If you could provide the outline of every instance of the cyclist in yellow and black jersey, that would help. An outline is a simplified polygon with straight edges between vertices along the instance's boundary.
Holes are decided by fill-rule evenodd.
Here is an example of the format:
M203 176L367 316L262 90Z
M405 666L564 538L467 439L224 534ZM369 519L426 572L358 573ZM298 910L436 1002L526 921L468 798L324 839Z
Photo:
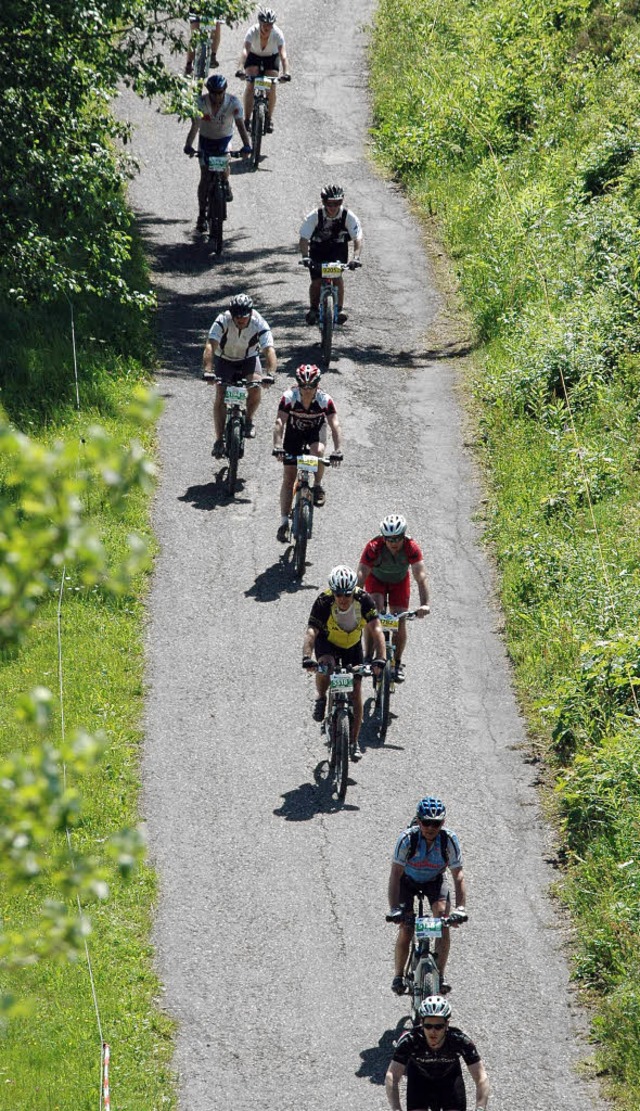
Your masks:
M314 652L318 663L333 669L337 663L357 665L362 663L362 631L366 626L370 632L374 655L372 670L381 671L385 663L386 646L377 610L370 595L357 586L357 574L350 568L342 565L333 568L328 578L329 589L322 592L313 603L303 644L303 669L315 669ZM363 755L358 740L362 721L361 676L355 676L353 697L354 727L351 757L355 762ZM329 674L319 672L316 676L317 696L313 714L314 721L322 721L325 713Z

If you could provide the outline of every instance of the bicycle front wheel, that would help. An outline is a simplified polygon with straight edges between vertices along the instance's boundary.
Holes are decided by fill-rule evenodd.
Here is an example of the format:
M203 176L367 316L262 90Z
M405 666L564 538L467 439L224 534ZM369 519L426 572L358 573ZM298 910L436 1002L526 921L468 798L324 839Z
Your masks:
M306 560L307 544L311 529L311 507L306 500L300 500L295 516L296 522L293 558L294 570L297 578L302 579L306 568Z
M259 166L262 141L265 128L265 106L263 102L254 103L254 109L252 119L251 135L252 141L252 153L250 157L250 165L253 170L257 170Z
M324 301L324 312L322 324L322 336L321 345L324 362L328 366L331 360L334 324L334 296L333 292L328 292Z
M349 724L348 715L346 709L339 709L332 722L332 757L330 763L332 774L332 784L335 792L341 801L346 797L349 760Z
M228 427L227 448L228 461L227 490L230 496L234 496L237 478L238 466L241 450L241 438L240 423L237 418L231 421Z
M391 681L391 673L392 665L391 661L387 661L384 669L377 686L377 695L376 699L378 715L380 720L379 734L381 741L385 740L389 724Z
M216 174L209 193L208 219L209 237L215 254L221 254L223 243L223 225L226 214L226 208L223 183L221 179L221 174Z

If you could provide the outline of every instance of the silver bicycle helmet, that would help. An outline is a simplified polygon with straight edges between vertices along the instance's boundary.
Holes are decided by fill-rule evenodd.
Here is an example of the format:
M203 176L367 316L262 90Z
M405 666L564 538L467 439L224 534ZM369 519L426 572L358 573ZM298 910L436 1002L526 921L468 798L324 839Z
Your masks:
M402 515L396 514L390 514L383 519L380 525L380 535L386 539L397 539L405 535L407 527L407 521Z
M265 24L274 25L276 22L276 13L273 9L261 7L258 11L258 21Z
M328 579L328 583L331 590L334 595L349 595L354 593L357 583L357 575L352 569L344 565L338 565L331 570Z
M241 317L248 316L252 313L253 305L252 298L245 294L241 294L233 297L229 305L229 310L232 317Z
M416 809L416 814L419 819L432 820L442 822L446 819L446 807L441 799L433 796L427 796L420 800Z
M451 1007L446 998L440 995L433 995L425 998L420 1005L419 1010L419 1014L421 1018L434 1017L440 1017L447 1020L451 1014Z

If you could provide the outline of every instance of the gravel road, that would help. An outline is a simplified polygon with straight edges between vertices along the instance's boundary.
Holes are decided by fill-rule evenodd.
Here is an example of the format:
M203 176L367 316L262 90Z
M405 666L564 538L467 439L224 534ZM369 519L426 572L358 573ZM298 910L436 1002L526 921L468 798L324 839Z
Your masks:
M477 1041L493 1084L492 1109L593 1111L603 1105L574 1067L589 1053L583 1023L570 990L557 909L547 895L554 878L552 841L537 806L536 768L526 761L525 735L510 685L491 570L475 524L480 496L463 438L455 361L445 339L427 352L423 337L441 307L418 227L397 187L376 177L367 158L366 24L374 9L370 0L321 0L313 5L284 0L277 7L295 79L280 89L275 134L268 137L259 174L235 164L226 251L217 260L193 237L197 167L181 154L187 127L127 97L124 106L136 126L135 149L143 167L131 193L146 238L158 294L163 363L157 383L167 403L160 429L161 477L154 520L161 547L149 606L147 735L144 759L144 812L161 886L155 937L167 1008L179 1023L176 1059L182 1111L208 1111L218 1107L379 1109L385 1107L383 1076L407 1006L391 994L393 928L384 923L387 878L394 841L423 793L441 794L463 846L470 922L453 936L450 966L454 1020ZM395 713L384 748L365 730L365 759L354 769L345 806L333 805L322 783L323 745L312 717L313 685L300 668L302 638L310 605L334 563L354 563L384 513L402 511L425 552L432 593L432 617L410 627L406 682L395 696ZM323 381L336 402L345 432L345 464L327 476L327 505L317 513L306 580L297 585L277 540L279 469L271 455L271 430L280 391L298 363L318 359L314 331L303 324L307 276L295 263L300 218L317 204L322 183L340 181L365 230L364 268L347 276L350 319L338 338L340 359ZM211 321L233 292L249 291L274 329L282 373L258 412L257 437L246 449L238 495L229 503L212 457L211 394L200 378L201 349ZM242 42L242 29L224 29L220 59L231 86Z

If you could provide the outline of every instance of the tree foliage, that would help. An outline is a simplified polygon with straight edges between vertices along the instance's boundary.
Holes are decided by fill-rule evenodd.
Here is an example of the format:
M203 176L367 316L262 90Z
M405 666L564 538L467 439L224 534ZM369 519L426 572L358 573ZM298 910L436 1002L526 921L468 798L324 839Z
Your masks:
M0 299L29 302L82 292L144 303L144 296L128 287L125 275L131 247L130 220L123 186L136 169L125 148L131 133L127 124L112 114L111 101L122 85L135 88L141 95L166 97L174 109L187 114L194 86L171 68L173 55L186 51L186 5L174 0L158 4L148 0L17 0L0 8L0 168L2 219L0 226ZM245 13L248 5L231 0L204 0L198 5L204 23L214 10L232 20Z

